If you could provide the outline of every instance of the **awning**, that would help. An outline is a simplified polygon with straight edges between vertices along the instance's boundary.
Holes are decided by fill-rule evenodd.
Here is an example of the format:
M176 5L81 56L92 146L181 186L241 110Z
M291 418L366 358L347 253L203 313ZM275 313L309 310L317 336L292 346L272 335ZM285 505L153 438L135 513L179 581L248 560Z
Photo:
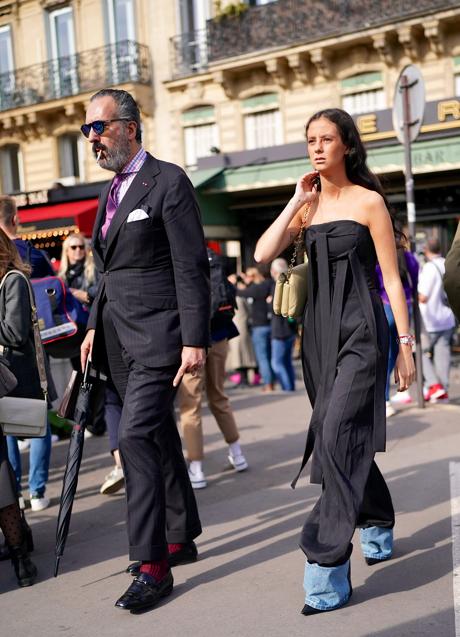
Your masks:
M215 174L211 176L211 169L201 170L195 173L196 179L199 183L202 196L221 193L231 193L240 191L257 190L294 186L299 176L311 170L311 165L307 157L279 161L246 165L216 170ZM418 141L412 144L412 165L414 174L422 174L456 170L460 169L460 145L457 137L450 137ZM368 162L371 169L377 174L387 174L404 171L404 147L398 143L387 146L367 149Z
M67 228L72 232L77 229L85 235L90 236L91 234L96 215L98 203L98 198L73 202L67 202L58 204L22 209L18 209L19 224L18 233L29 236L35 234L37 239L46 236L52 236L56 231L59 235Z
M204 185L219 174L224 171L224 167L216 167L214 168L191 171L189 174L190 179L195 189Z

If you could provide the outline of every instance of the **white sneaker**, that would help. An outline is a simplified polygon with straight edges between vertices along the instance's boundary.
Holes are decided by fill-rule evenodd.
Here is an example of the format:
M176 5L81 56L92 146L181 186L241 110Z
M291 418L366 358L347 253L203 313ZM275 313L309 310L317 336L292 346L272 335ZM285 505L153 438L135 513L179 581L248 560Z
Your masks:
M190 481L193 489L202 489L207 487L207 482L203 471L198 468L193 468L189 465L188 472Z
M397 392L391 397L391 401L396 403L405 404L409 404L413 402L413 400L408 391L406 390L407 391Z
M105 476L103 485L101 486L100 491L101 494L111 494L115 493L121 489L124 485L124 476L122 467L115 466L110 473Z
M246 470L249 466L243 454L241 453L235 456L234 457L231 453L228 455L228 459L230 463L235 470L239 472Z
M30 439L26 439L22 440L18 440L18 445L19 451L24 451L28 449L30 445Z
M390 401L386 401L386 417L388 418L396 414L397 413L396 409L392 406Z
M38 512L43 510L50 506L50 499L45 496L40 497L33 494L30 498L31 510L35 512Z

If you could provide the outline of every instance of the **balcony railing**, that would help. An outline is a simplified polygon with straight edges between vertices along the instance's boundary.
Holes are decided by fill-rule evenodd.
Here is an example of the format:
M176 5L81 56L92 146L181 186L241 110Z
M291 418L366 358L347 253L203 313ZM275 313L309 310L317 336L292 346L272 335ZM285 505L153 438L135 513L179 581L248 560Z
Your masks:
M210 63L227 58L288 45L301 44L350 33L444 10L459 7L459 0L320 0L278 0L275 2L250 8L239 16L229 16L211 19L207 23L206 34L200 35L198 52L191 46L198 38L193 34L184 34L173 39L172 44L174 77L181 77L202 70ZM190 54L190 46L194 52ZM202 64L196 63L197 58Z
M97 90L101 88L131 82L148 85L151 81L151 71L150 56L148 47L132 41L122 41L110 45L55 59L11 72L0 74L0 111L32 105Z
M175 75L180 76L201 71L207 67L207 56L208 52L207 31L203 29L175 36L171 40L171 45L172 63L175 70Z

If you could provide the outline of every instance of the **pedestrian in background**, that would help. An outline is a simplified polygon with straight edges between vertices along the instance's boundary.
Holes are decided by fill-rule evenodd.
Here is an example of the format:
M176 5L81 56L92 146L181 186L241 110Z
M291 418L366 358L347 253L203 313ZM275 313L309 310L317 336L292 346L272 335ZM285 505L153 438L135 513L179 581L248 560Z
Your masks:
M445 260L444 288L446 292L450 306L456 317L457 321L460 321L460 224L459 222L453 242Z
M271 321L271 365L283 391L295 391L295 371L293 366L292 357L293 349L297 331L297 320L277 315L273 313ZM281 273L286 273L288 269L288 265L285 259L279 258L272 261L270 272L275 283Z
M116 603L116 607L132 611L151 607L173 591L172 565L180 564L181 557L201 532L201 525L175 420L173 403L178 385L186 372L197 372L204 364L209 338L210 307L209 266L200 214L193 187L183 170L174 164L158 160L143 149L139 107L131 95L123 90L103 89L90 99L82 132L89 141L99 166L116 174L102 191L92 239L94 257L101 279L89 318L87 335L81 347L82 369L89 355L96 370L108 362L112 380L123 403L119 432L119 448L125 479L128 514L127 521L130 559L141 561L140 572Z
M229 341L229 350L226 363L226 368L230 373L229 379L235 387L242 386L259 385L260 381L250 330L250 307L247 299L237 296L236 299L236 306L233 321L238 331L238 335L233 338ZM228 277L230 281L235 288L245 288L243 277L233 274Z
M271 363L271 305L274 287L274 283L270 276L264 276L265 268L247 268L245 279L246 288L237 287L236 295L249 301L251 321L251 336L258 367L262 378L263 386L262 391L267 392L273 391L275 378Z
M267 262L288 248L304 224L309 265L308 300L304 318L303 343L303 366L305 383L313 408L301 471L312 454L311 482L322 484L320 497L304 524L300 545L307 558L304 577L305 603L301 613L307 616L339 608L348 602L352 593L350 566L351 542L356 526L361 527L361 546L368 566L391 558L393 546L394 511L389 490L374 460L375 452L385 449L385 405L384 396L388 355L388 323L374 283L376 262L379 261L398 330L400 348L395 368L400 390L406 390L416 377L412 353L413 336L408 334L409 320L406 302L397 266L395 231L379 182L366 165L366 152L352 117L341 109L327 109L312 115L306 126L307 150L314 170L298 179L294 196L257 243L254 259Z
M81 233L71 233L64 241L62 245L62 251L58 276L64 280L73 295L84 305L89 307L96 296L97 291L98 275L94 264L94 260L86 239Z
M403 392L399 391L392 396L390 402L390 388L391 378L399 351L397 329L393 313L389 299L384 287L383 276L380 266L377 262L376 271L376 283L378 292L382 300L389 327L389 356L387 374L387 379L385 392L386 408L386 414L387 418L396 414L396 410L391 403L391 401L402 404L409 404L413 401L407 390ZM410 319L413 315L413 294L417 292L419 265L417 258L409 251L404 249L401 245L397 252L399 272L403 286Z
M44 437L22 441L21 449L29 449L29 470L28 483L30 494L30 502L32 511L38 512L47 508L50 504L49 498L45 495L49 472L52 442L51 428L48 422L47 432ZM17 230L18 220L16 204L12 197L2 196L0 200L0 227L14 244L22 261L30 266L30 273L32 278L39 278L56 275L55 274L45 252L37 249L28 241L24 241L17 236ZM9 459L15 474L18 492L21 493L22 469L21 452L18 439L7 435L7 443ZM52 386L51 373L47 369L51 388L51 395L54 391L54 383Z
M95 267L94 259L87 240L81 233L72 233L63 241L58 276L62 278L72 294L85 308L90 309L96 295L99 276ZM118 435L118 423L121 413L121 402L115 407L117 400L113 394L115 390L110 380L105 385L98 385L91 398L91 417L85 430L85 437L96 435L102 436L106 430L112 428ZM115 459L115 466L105 478L102 488L109 482L108 488L115 491L123 486L124 481L118 456L112 452ZM74 370L80 370L80 357L79 352L69 360ZM81 342L85 334L81 333ZM113 437L110 430L109 438Z
M422 333L423 371L426 388L425 399L430 402L448 402L449 379L451 360L451 344L455 328L455 317L449 305L447 297L443 284L443 278L445 270L445 260L442 256L439 240L431 237L426 243L424 253L426 261L421 271L418 286L420 309L424 329Z
M235 299L235 288L228 282L219 256L208 248L211 271L211 306L213 310L211 317L211 344L204 367L193 374L185 373L178 391L178 402L180 414L180 423L189 463L189 476L193 489L202 489L208 485L203 469L204 450L202 422L202 399L205 391L209 408L214 417L228 447L228 461L231 467L238 472L244 471L249 467L240 445L240 436L230 401L224 390L225 368L230 340L239 335L233 322ZM227 286L231 286L226 300L219 303L216 300ZM219 309L225 306L232 309Z

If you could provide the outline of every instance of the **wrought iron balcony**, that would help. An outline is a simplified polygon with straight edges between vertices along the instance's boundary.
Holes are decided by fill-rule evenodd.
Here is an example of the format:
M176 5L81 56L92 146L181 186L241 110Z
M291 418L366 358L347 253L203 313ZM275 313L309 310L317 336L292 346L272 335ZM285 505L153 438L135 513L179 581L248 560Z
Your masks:
M172 40L173 72L175 77L185 76L204 69L207 64L227 58L283 46L303 44L383 25L419 16L424 16L443 10L460 7L457 0L384 0L293 0L278 0L269 4L250 7L239 16L217 17L207 22L206 35L184 34Z
M106 86L113 86L130 82L148 85L151 81L151 71L150 56L148 47L132 41L122 41L110 45L55 59L11 72L0 74L0 111L27 106L93 91Z
M207 31L203 29L175 36L171 40L171 46L172 64L175 76L182 76L201 71L207 68L207 63L208 46L207 37Z

